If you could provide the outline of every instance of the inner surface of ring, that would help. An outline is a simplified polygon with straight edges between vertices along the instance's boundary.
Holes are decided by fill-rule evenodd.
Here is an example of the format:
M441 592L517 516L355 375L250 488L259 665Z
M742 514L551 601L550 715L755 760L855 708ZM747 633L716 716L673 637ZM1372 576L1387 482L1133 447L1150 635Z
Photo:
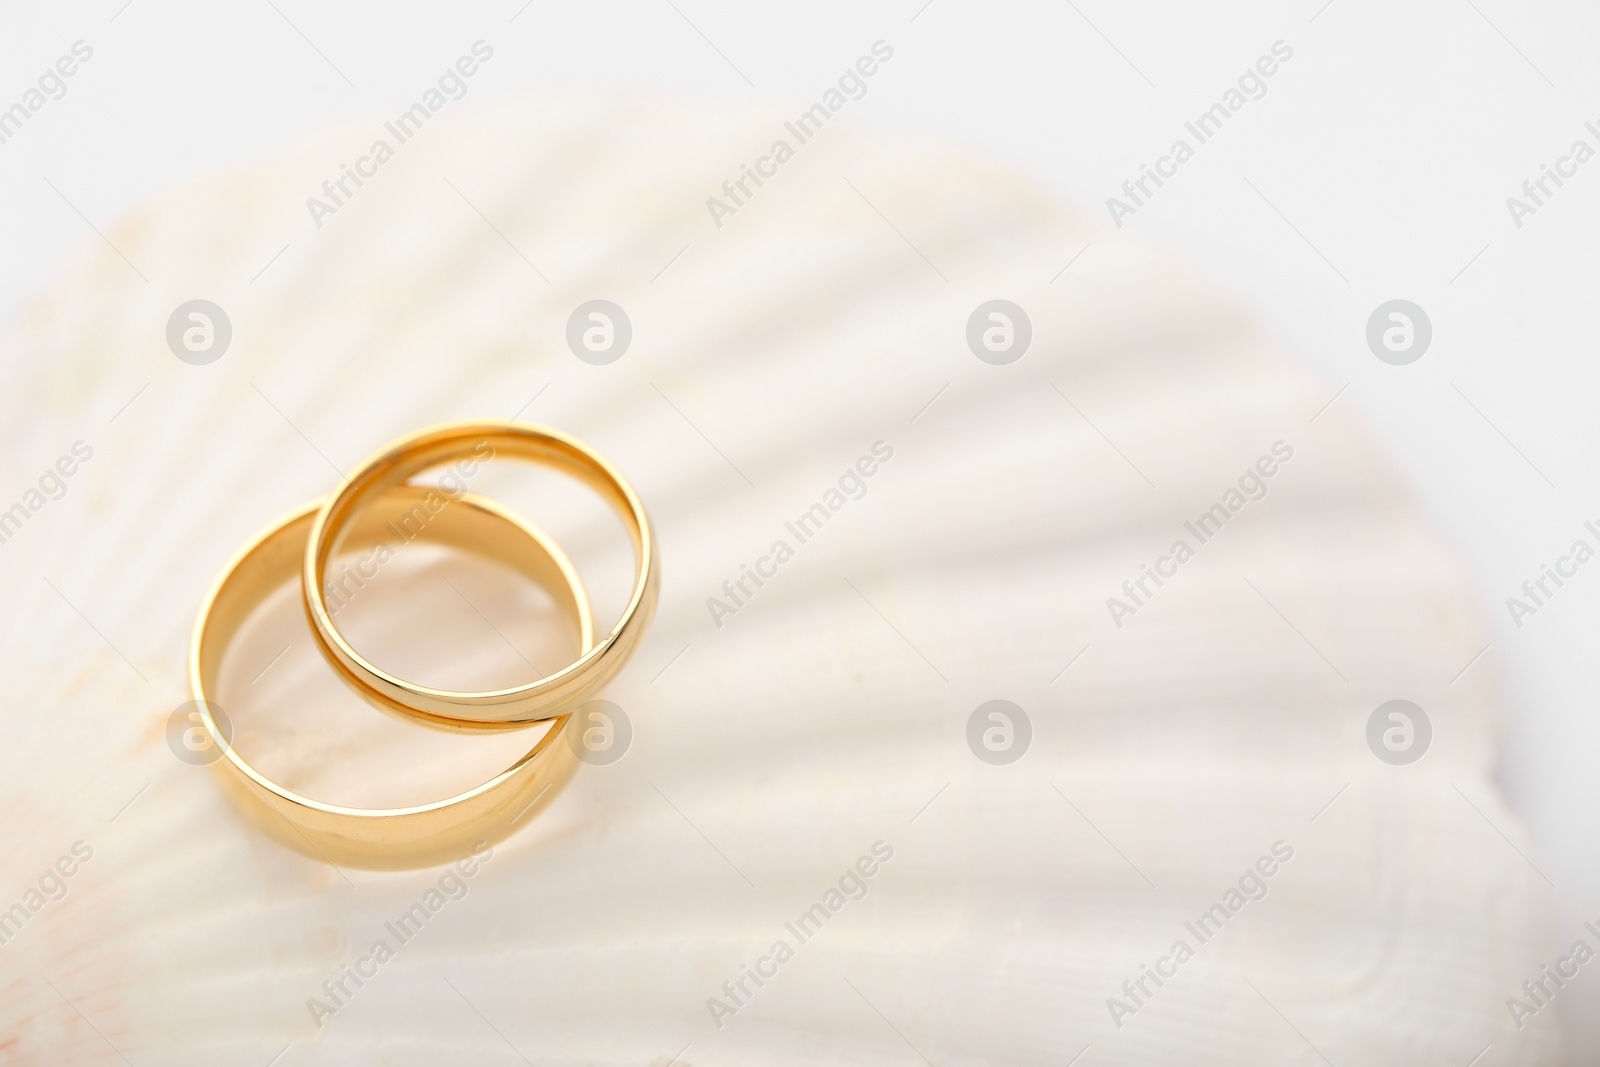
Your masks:
M324 802L362 808L404 807L455 795L503 772L541 738L545 729L449 738L406 721L375 715L335 678L310 637L296 582L315 508L305 509L252 548L221 585L208 620L199 666L205 692L233 719L235 755L246 755L257 772L285 788ZM593 638L586 593L558 547L529 538L541 532L516 522L495 502L468 494L437 514L426 532L431 544L497 561L546 591L570 634L558 656L582 650ZM375 497L352 528L351 547L395 540L388 528L425 496L423 488L400 487ZM457 614L469 617L459 636L440 623L424 626L422 636L449 651L500 639L460 602ZM373 593L369 587L345 586L356 598L343 600L346 607ZM476 562L469 558L446 558L446 571ZM403 588L414 584L406 574L395 574ZM455 594L440 582L445 598ZM349 555L336 559L335 573Z

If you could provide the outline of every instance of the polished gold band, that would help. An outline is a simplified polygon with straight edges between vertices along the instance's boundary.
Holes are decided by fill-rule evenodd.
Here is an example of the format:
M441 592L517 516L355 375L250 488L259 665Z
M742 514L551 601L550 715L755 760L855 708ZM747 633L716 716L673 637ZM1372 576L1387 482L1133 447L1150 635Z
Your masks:
M224 571L202 606L192 638L189 667L191 692L205 729L222 754L212 766L237 802L264 829L292 846L339 865L373 868L409 868L457 859L472 842L501 840L536 801L552 799L550 787L564 781L576 763L563 736L569 716L561 715L538 742L512 766L475 789L435 802L404 808L364 809L323 803L287 790L261 775L227 742L211 710L224 653L253 610L301 569L309 536L327 508L319 501L289 516L243 549ZM594 651L593 626L588 597L571 563L558 546L541 531L490 499L466 493L435 514L427 532L437 543L484 555L516 568L545 587L575 623L583 652ZM386 526L426 497L426 487L395 485L363 496L364 507L348 518L348 537L382 539Z
M511 729L552 718L591 698L620 671L641 640L655 606L659 582L655 540L647 514L631 486L606 460L572 437L548 428L505 422L464 422L432 427L402 439L370 459L323 503L313 520L305 548L302 584L314 635L323 652L356 691L381 708L440 727L459 729ZM338 631L328 605L325 585L330 558L383 494L418 474L461 457L482 456L484 448L556 468L596 490L620 514L633 540L637 572L630 597L615 627L574 662L553 675L519 686L483 692L455 692L412 683L385 671L362 656Z

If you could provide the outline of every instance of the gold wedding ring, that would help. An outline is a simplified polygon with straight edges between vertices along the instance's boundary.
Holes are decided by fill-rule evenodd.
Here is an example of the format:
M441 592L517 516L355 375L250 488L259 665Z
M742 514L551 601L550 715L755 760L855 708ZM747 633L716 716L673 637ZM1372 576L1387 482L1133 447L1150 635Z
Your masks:
M314 637L340 674L357 692L384 710L448 729L507 729L548 720L595 696L619 671L637 647L654 611L659 583L656 545L649 519L635 491L615 468L577 439L551 429L507 422L460 422L428 428L396 442L364 463L315 513L305 546L302 584ZM632 537L637 572L629 599L615 626L570 664L552 675L514 687L478 692L451 692L407 681L374 665L348 642L336 626L328 602L328 566L335 551L366 522L365 517L389 491L428 469L466 457L486 458L502 453L558 469L592 488L618 512ZM417 504L411 512L419 522L430 513L428 504ZM434 497L441 507L448 494L433 488Z
M570 774L576 760L563 737L570 715L557 716L543 737L513 765L479 787L439 801L403 808L369 809L322 803L274 783L249 764L229 742L211 709L225 652L252 612L276 589L300 572L314 528L323 528L330 509L320 501L291 514L242 550L221 575L201 608L190 646L190 688L203 727L222 755L212 765L227 789L258 825L289 845L339 865L373 868L415 867L457 859L473 842L503 839L531 806ZM578 574L563 551L543 532L489 498L464 493L432 517L427 533L438 543L483 555L511 566L546 588L564 614L574 621L585 663L595 649L590 603ZM430 488L396 484L392 479L379 488L363 482L359 508L346 507L339 513L346 536L363 541L383 538L388 525L426 501Z

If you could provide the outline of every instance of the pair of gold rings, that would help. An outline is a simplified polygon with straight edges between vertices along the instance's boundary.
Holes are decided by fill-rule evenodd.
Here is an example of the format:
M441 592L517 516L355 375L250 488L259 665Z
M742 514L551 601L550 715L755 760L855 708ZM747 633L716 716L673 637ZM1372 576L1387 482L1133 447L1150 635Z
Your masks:
M288 843L340 865L381 868L412 867L453 860L471 842L502 839L526 807L572 771L571 752L563 737L574 709L595 695L619 672L637 647L655 609L659 580L656 544L647 514L633 488L607 461L575 438L552 429L508 422L463 422L428 428L395 442L362 464L335 492L290 514L246 546L225 569L200 608L190 648L190 690L202 727L221 755L213 764L231 795L260 826ZM369 809L328 804L300 795L266 778L241 756L220 727L212 701L225 652L254 610L298 570L314 641L341 679L379 709L434 727L457 731L507 730L555 720L536 745L507 769L475 789L435 802L406 808ZM577 660L554 674L516 687L480 692L451 692L407 681L369 662L339 631L328 602L339 590L329 577L330 566L341 545L383 537L385 531L426 526L435 543L498 560L546 588L577 626L580 651ZM587 591L569 558L543 530L489 498L465 490L412 483L413 478L452 461L478 462L501 454L558 469L594 490L621 516L633 542L636 574L628 602L614 628L597 640Z

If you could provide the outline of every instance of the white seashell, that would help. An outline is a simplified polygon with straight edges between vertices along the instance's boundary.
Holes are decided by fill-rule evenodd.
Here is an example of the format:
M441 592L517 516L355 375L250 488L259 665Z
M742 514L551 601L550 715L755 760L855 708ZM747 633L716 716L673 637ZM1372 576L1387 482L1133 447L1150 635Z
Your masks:
M7 742L0 750L0 799L8 816L0 907L9 907L79 840L93 854L0 950L0 1050L14 1063L686 1063L1469 1063L1556 1063L1555 1011L1514 1023L1505 1002L1550 959L1549 891L1489 776L1495 716L1486 661L1451 682L1485 642L1456 570L1338 404L1311 421L1332 392L1267 356L1244 323L1156 254L1071 220L1011 176L947 154L872 146L828 128L719 228L703 206L730 173L781 134L781 116L564 104L433 123L318 230L304 202L378 127L337 129L270 162L177 191L107 234L127 261L97 242L30 314L0 372L0 411L15 443L0 460L5 508L80 438L94 454L0 550ZM174 759L163 729L183 693L185 640L201 595L237 546L386 440L432 421L515 414L579 434L625 470L652 510L666 579L651 635L609 695L632 720L633 746L618 763L584 768L403 945L388 931L446 872L340 872L278 845L230 808L208 773ZM430 794L502 764L528 737L457 738L388 720L341 690L303 645L271 667L273 694L245 699L240 738L283 772L362 804ZM397 592L364 631L422 669L478 676L520 669L501 643L443 592L433 559L412 567L416 608ZM601 621L627 581L628 547L612 525L515 469L479 483L554 533L592 580ZM1107 602L1280 439L1295 452L1252 501L1118 629ZM1294 849L1267 887L1117 1027L1107 1006L1280 840ZM1009 367L980 363L964 342L972 309L994 297L1016 301L1032 319L1032 348ZM1363 741L1369 713L1397 696L1426 708L1435 736L1420 763L1388 766ZM163 340L173 308L201 297L227 310L232 347L206 367L179 362ZM566 350L567 317L597 297L625 307L634 335L621 360L594 367ZM535 592L455 570L522 649L556 649ZM1032 720L1031 749L1010 766L980 762L965 741L975 707L1013 700ZM881 440L894 455L805 544L785 530ZM894 855L804 945L787 929L879 842ZM796 551L718 628L706 603L781 538ZM383 938L397 950L319 1026L308 1004ZM783 938L798 950L728 1018L707 1006ZM286 592L236 666L242 693L296 621Z

